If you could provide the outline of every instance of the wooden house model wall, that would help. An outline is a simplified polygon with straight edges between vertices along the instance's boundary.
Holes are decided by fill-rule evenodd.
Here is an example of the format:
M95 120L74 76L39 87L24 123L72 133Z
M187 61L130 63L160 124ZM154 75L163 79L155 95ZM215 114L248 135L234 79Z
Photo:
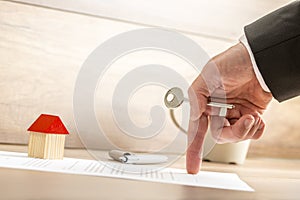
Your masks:
M69 134L67 130L59 117L57 116L42 114L28 129L30 132L28 148L28 155L29 157L45 159L63 159L64 154L65 136Z

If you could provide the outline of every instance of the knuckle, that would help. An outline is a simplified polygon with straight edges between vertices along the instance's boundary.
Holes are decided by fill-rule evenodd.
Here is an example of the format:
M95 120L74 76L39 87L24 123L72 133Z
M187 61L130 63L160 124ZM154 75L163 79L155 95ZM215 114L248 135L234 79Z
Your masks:
M196 91L194 82L188 89L188 94L189 98L194 98L196 95Z

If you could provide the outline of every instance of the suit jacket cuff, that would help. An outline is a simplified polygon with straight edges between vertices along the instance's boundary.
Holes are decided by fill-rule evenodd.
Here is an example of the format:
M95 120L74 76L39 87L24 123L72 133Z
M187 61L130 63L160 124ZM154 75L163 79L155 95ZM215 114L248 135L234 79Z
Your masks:
M253 54L246 37L244 33L240 38L239 40L246 48L249 54L254 71L257 79L264 91L269 92L270 92L270 90L266 84L259 70L257 65Z

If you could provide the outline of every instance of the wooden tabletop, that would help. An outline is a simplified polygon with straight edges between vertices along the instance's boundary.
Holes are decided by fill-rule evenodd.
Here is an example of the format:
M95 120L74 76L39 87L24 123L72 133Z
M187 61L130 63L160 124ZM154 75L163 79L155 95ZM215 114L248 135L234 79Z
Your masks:
M245 182L255 189L255 192L244 192L206 188L157 183L111 178L64 174L0 168L0 187L1 199L99 199L197 199L299 199L300 193L300 160L292 160L261 158L247 158L245 165L231 165L225 164L204 162L202 170L208 171L229 172L237 173ZM87 151L80 149L66 149L65 157L87 158L91 158ZM0 145L0 150L20 152L27 152L27 146L7 145ZM174 167L180 168L184 168L184 157L176 163Z

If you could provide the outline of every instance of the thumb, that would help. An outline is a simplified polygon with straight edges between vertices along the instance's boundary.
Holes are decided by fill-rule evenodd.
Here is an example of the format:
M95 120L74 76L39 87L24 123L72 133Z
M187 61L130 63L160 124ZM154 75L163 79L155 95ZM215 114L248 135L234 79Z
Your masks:
M233 142L237 142L241 140L246 136L253 126L255 122L255 118L252 115L248 114L247 115L243 115L239 120L235 122L235 124L228 126L223 126L218 120L217 124L214 117L211 124L211 130L212 134L220 144L224 143ZM218 131L222 130L221 131L221 132ZM218 116L217 119L219 118Z

